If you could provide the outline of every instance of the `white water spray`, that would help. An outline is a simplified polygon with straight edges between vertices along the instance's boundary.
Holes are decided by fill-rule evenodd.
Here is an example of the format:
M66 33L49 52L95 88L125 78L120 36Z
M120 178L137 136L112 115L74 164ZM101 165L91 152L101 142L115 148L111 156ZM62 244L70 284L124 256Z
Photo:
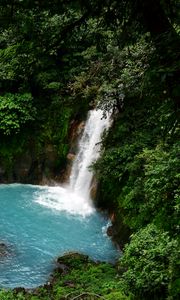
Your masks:
M79 142L79 147L77 156L73 164L70 179L70 187L72 191L81 196L86 200L84 201L89 201L90 197L89 192L90 194L90 187L93 175L93 172L89 168L92 163L97 160L100 154L100 145L102 134L110 125L110 118L103 118L103 112L100 110L93 110L89 112L82 137Z
M92 202L90 198L90 188L93 176L93 171L88 169L94 161L96 161L100 154L100 144L102 136L104 130L109 128L111 123L109 116L105 119L101 110L93 110L89 111L83 134L79 142L78 148L78 152L74 161L70 177L70 181L69 185L65 188L61 187L46 187L45 192L40 194L36 199L39 204L44 205L52 209L55 209L61 211L66 211L72 214L78 214L84 216L88 215L95 211Z

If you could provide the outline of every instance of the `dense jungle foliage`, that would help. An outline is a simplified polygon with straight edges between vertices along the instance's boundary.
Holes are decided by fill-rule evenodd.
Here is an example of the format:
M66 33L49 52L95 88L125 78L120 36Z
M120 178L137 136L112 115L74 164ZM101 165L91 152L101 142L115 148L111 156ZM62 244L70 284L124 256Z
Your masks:
M68 139L71 121L75 119L80 120L84 118L89 108L97 106L104 110L104 117L110 111L113 116L113 124L108 134L104 135L102 148L104 149L102 157L95 163L93 167L99 180L98 205L106 208L115 215L116 231L116 239L121 240L122 229L127 228L131 236L124 249L124 256L119 260L116 272L105 268L103 272L108 274L106 282L108 291L100 288L96 290L97 284L92 279L92 287L86 290L103 296L108 294L109 299L177 299L180 292L179 211L179 181L180 177L179 166L179 111L180 87L179 83L180 73L179 3L175 0L131 0L123 1L97 0L75 1L53 0L0 0L0 152L1 162L8 173L16 159L17 155L25 152L32 144L37 157L41 155L45 145L52 144L58 152L57 169L64 167L69 148ZM23 299L24 295L17 296L2 292L1 299ZM96 278L96 270L86 274L87 278ZM32 299L45 299L34 295ZM59 297L64 295L59 287ZM55 299L49 294L46 299Z

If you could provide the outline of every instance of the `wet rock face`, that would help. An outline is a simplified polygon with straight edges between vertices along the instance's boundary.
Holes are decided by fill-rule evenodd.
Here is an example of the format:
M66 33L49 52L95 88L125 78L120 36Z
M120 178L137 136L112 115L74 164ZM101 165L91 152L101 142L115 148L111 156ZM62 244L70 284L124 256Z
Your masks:
M0 181L2 181L5 175L5 171L6 172L5 170L6 169L1 166L0 167Z
M78 141L83 132L84 127L86 122L74 119L71 122L67 139L68 139L68 148L69 152L66 158L64 156L64 163L59 160L60 155L57 149L57 146L48 141L44 146L39 148L36 140L32 137L27 138L27 144L17 153L15 155L11 155L8 159L5 157L0 155L0 183L11 183L18 182L22 183L41 184L47 184L54 185L54 182L58 182L63 183L68 181L73 161L75 158L75 154L77 151L78 145Z
M35 145L31 145L27 151L15 156L10 166L7 166L5 161L0 156L0 183L11 183L15 182L28 183L37 184L42 183L45 177L47 183L49 179L54 179L56 175L56 170L58 157L57 149L53 145L49 144L44 147L42 153L37 153L36 148L35 150Z
M55 174L54 169L55 171L56 164L58 157L57 150L51 144L47 144L44 148L42 153L38 154L35 151L35 149L29 149L29 152L20 155L20 157L16 157L16 160L13 167L13 174L16 180L15 181L26 183L41 183L44 178L47 178L47 182L49 178L54 178Z
M9 156L8 158L0 155L0 183L11 183L18 182L22 183L41 184L43 185L46 184L54 185L55 182L63 183L68 181L73 161L75 158L75 154L77 151L79 137L81 136L84 128L85 122L80 120L75 119L71 121L68 136L67 135L69 153L67 154L67 158L64 157L64 163L60 159L59 161L60 155L56 146L50 142L48 142L44 145L39 146L35 138L31 136L27 138L27 142L23 149L19 152Z
M93 202L97 207L97 198L98 186L98 182L95 176L94 176L91 183L90 190L90 196L93 201Z
M24 178L24 180L29 176L29 172L32 164L32 158L30 154L31 153L24 153L24 154L16 158L16 160L13 167L13 174L17 179L17 180L21 179L20 180Z
M63 175L61 179L61 182L68 182L69 180L70 175L73 163L74 159L75 160L78 147L78 143L79 139L81 136L82 135L85 124L85 122L83 121L76 120L72 120L70 127L69 134L69 152L67 155L66 160L67 158L66 164L65 171L64 169Z

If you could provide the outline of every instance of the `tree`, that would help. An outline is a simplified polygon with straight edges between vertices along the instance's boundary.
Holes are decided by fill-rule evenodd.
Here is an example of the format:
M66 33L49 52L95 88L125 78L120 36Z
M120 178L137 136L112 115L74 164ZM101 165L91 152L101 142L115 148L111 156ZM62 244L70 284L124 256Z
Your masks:
M160 231L152 223L135 234L131 236L131 243L125 247L124 253L120 261L120 268L125 268L126 270L122 276L122 282L125 289L135 294L138 299L166 299L168 294L173 298L168 298L169 299L178 299L179 289L178 283L179 281L178 267L180 259L180 253L178 249L178 243L176 240L170 239L167 232Z
M22 129L22 125L23 126L29 122L34 120L36 115L36 110L33 106L32 100L32 96L29 94L5 94L4 96L0 96L0 130L2 134L6 135L10 135L18 133Z

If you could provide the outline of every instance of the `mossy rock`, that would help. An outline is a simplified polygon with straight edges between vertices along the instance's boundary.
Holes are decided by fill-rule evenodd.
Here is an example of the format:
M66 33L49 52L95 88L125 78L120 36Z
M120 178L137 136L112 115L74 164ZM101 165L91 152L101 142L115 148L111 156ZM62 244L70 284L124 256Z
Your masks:
M74 252L70 252L58 258L57 261L58 265L64 265L71 269L74 268L81 268L83 264L84 265L88 263L90 261L88 256L86 255Z

